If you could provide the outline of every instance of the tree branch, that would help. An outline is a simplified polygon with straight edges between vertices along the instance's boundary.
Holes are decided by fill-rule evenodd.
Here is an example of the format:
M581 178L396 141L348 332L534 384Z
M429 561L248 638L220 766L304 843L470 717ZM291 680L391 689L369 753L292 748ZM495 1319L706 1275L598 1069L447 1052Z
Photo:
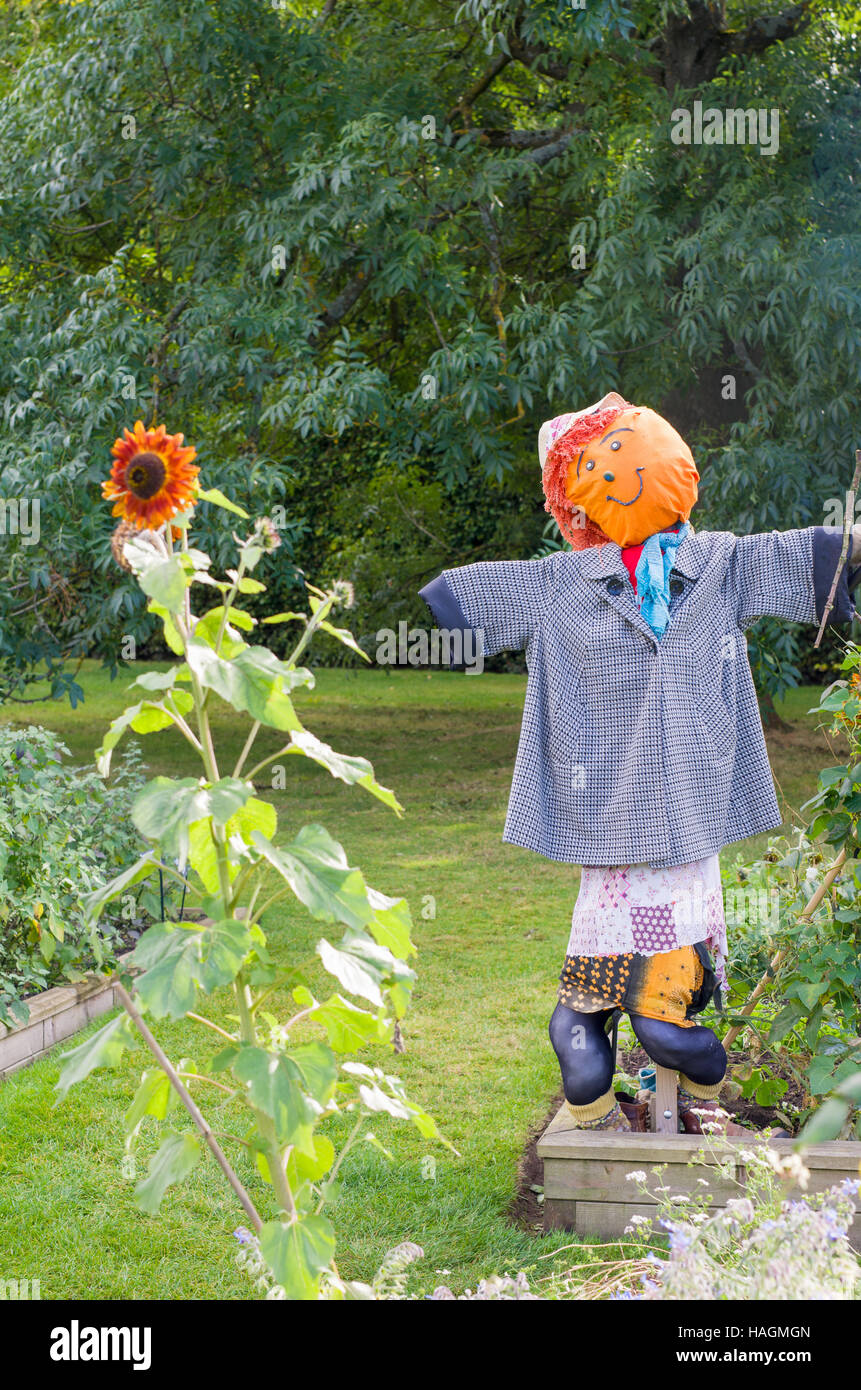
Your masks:
M310 343L313 348L319 346L327 333L337 326L355 305L369 284L375 273L371 270L359 270L344 288L323 310L319 316L320 328L311 336Z
M512 57L505 53L500 53L494 60L484 74L476 80L466 93L462 95L447 116L447 124L452 125L459 115L468 123L472 106L475 101L491 84L499 73L512 61Z
M749 57L798 34L811 22L811 0L802 0L774 16L759 16L740 30L727 29L723 0L688 0L688 13L671 17L662 36L651 46L661 66L661 79L668 92L680 88L696 88L712 80L724 60L730 56Z

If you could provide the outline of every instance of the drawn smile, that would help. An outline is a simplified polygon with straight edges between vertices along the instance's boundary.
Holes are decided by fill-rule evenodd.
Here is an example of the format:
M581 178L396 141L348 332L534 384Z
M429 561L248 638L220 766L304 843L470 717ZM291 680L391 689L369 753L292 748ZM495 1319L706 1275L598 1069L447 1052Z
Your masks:
M620 505L626 506L631 505L638 500L643 490L643 481L642 477L643 467L639 467L635 469L639 479L639 489L636 495L628 501L623 501L609 495L606 496L606 500L614 502Z

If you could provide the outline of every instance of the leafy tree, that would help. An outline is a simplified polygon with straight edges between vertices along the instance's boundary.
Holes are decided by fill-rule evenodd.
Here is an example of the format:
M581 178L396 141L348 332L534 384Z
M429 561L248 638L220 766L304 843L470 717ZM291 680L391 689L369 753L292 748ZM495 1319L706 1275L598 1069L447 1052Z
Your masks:
M71 6L16 0L5 10L0 90L3 217L0 221L2 497L41 499L41 543L5 533L1 547L0 658L7 688L47 656L62 694L66 659L88 650L115 662L120 633L144 639L152 628L132 585L109 566L108 529L96 492L112 439L129 416L187 421L191 439L209 439L208 471L257 512L285 507L284 588L314 546L315 461L325 476L350 449L372 491L400 474L419 479L432 512L472 490L483 498L466 516L458 558L488 538L481 507L504 514L511 504L499 482L523 470L521 554L534 553L542 526L533 441L542 418L615 387L664 409L691 439L703 464L702 520L737 530L823 521L828 499L841 497L859 420L858 143L859 6L841 1L770 8L744 0L593 0L581 10L565 0L399 0L269 4L263 0L89 1ZM703 106L778 111L780 148L673 143L674 111ZM218 531L202 515L202 543L223 559ZM770 665L795 665L797 638ZM501 526L498 554L515 554Z

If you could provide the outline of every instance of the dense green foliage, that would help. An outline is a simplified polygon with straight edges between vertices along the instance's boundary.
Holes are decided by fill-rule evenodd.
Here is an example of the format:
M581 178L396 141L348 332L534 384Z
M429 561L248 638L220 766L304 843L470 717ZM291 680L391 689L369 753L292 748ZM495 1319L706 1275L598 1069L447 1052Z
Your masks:
M284 506L285 556L327 583L346 566L374 592L363 620L422 615L414 589L439 560L534 553L544 524L533 441L542 418L615 387L664 409L693 442L705 476L699 520L737 530L817 522L846 486L857 427L858 319L858 5L832 0L771 14L746 0L707 6L700 0L593 0L580 10L565 0L406 0L269 3L265 0L13 1L3 11L0 98L3 215L0 224L0 491L3 499L41 498L41 543L7 533L0 549L0 674L13 683L36 659L89 651L116 661L122 634L144 638L152 629L133 585L110 566L108 517L96 501L113 437L137 416L207 440L208 475L259 511ZM672 143L672 112L694 102L779 112L779 148ZM204 517L201 543L221 555L213 522ZM281 587L297 589L297 575L285 560ZM319 549L328 550L331 572L312 568ZM723 400L725 375L735 377L737 399Z
M0 1021L26 1020L29 1012L24 997L56 984L82 978L84 970L112 963L126 904L120 904L97 925L86 919L85 899L136 858L138 837L129 817L133 794L142 784L139 749L130 745L110 784L91 771L73 767L65 760L70 752L53 731L38 727L0 726Z

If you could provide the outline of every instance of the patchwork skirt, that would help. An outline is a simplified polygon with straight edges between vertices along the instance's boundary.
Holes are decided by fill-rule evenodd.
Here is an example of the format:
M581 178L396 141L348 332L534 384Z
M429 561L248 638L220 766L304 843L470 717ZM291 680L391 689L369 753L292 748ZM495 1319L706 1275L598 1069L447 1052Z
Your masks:
M598 956L567 955L560 979L558 1001L576 1012L592 1013L619 1008L631 1014L667 1021L682 1027L694 1027L695 1015L707 1007L717 987L717 981L705 944L698 943L651 955L632 952Z
M617 1007L633 1013L691 1027L691 1017L706 1007L717 986L725 987L726 932L718 855L703 860L659 869L648 865L584 866L559 988L559 1001L578 1012L596 1012Z

